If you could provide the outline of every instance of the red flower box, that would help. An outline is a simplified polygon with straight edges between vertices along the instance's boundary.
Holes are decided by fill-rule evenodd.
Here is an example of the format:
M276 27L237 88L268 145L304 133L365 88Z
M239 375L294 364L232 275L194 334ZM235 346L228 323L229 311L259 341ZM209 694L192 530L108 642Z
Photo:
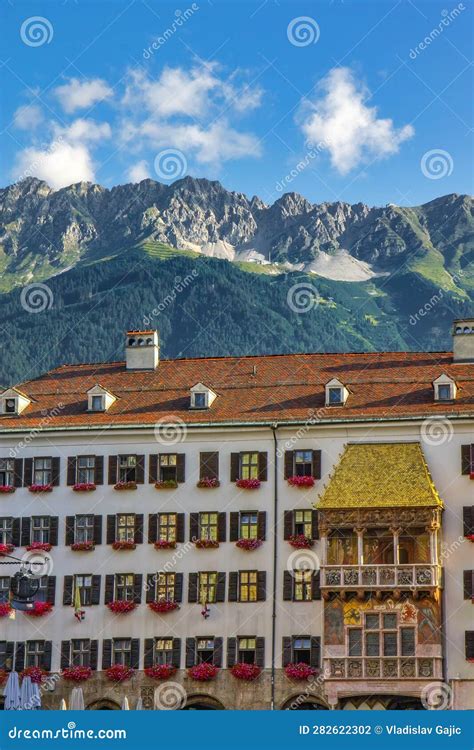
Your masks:
M470 479L470 480L474 480L474 471L471 471L469 475Z
M288 678L295 680L306 680L317 673L317 670L305 663L290 663L285 668L285 673Z
M241 549L249 551L252 551L259 548L263 544L262 540L258 539L240 539L236 542L236 546Z
M28 487L29 492L36 493L48 492L52 492L53 488L54 487L50 484L33 484Z
M92 670L90 667L82 666L73 666L75 667L64 668L62 675L65 680L76 682L82 682L87 680L91 678L92 674Z
M0 685L4 683L6 681L8 674L6 670L2 669L0 669Z
M86 492L95 491L97 486L93 483L77 483L72 486L73 491L78 492Z
M134 673L134 669L122 665L116 664L107 669L106 672L107 677L110 681L117 682L121 682L131 678Z
M0 603L0 617L5 617L9 615L12 610L12 608L9 602L4 602Z
M288 484L293 487L300 488L310 488L314 486L315 482L314 478L311 476L293 476L288 478Z
M71 545L71 550L74 551L91 551L95 549L95 545L94 542L90 541L86 541L82 542L76 542Z
M254 664L241 663L237 663L230 670L232 675L236 678L240 680L249 681L253 681L259 677L261 673L261 667Z
M474 657L470 657L465 660L471 663L474 663Z
M6 493L4 494L14 493L16 488L14 486L8 485L1 485L0 488L0 493Z
M220 485L220 481L216 478L203 477L198 481L196 487L206 489L218 488Z
M0 544L0 556L7 555L11 554L15 548L13 544Z
M136 548L136 544L134 541L126 540L117 540L113 542L112 547L115 550L133 550Z
M314 545L314 541L308 537L304 535L294 535L289 538L290 545L297 549L311 548Z
M157 481L154 486L156 490L176 489L178 486L178 482L175 480L165 480L161 481Z
M464 537L468 540L472 542L474 542L474 533L472 534L468 534Z
M31 544L26 547L27 551L42 551L47 552L51 551L52 547L53 546L49 543L37 542L32 542Z
M107 604L108 608L113 612L118 614L122 614L127 613L132 611L136 608L137 604L132 601L121 601L115 600Z
M31 666L24 669L21 674L22 678L26 677L30 677L32 683L41 684L42 680L47 678L49 674L47 671L43 670L39 667L35 667Z
M160 600L158 601L154 601L149 603L149 608L153 611L159 614L162 614L179 609L179 605L177 602L165 600L165 601Z
M35 601L33 609L25 610L25 614L30 616L39 617L43 616L51 612L54 606L49 602L39 601Z
M195 543L196 548L201 549L211 549L218 548L219 546L219 542L215 540L205 539L198 539Z
M156 666L149 667L144 670L146 675L151 678L157 680L163 680L168 679L174 675L177 670L175 666L169 665L154 665Z
M137 488L137 483L133 481L120 481L122 482L117 482L114 486L114 490L120 491L125 490L136 490Z
M211 664L206 663L202 663L192 667L188 669L188 676L196 681L205 682L213 680L219 672L219 668Z
M261 483L259 479L238 479L236 482L236 486L242 489L251 490L257 489L260 487Z
M175 549L177 545L175 541L159 540L157 540L154 544L155 549L159 550L164 549Z

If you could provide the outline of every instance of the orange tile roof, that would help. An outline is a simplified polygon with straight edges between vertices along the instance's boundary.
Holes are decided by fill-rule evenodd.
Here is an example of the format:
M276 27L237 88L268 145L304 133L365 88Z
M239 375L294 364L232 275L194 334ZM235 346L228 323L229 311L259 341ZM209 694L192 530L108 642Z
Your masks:
M243 357L161 360L155 371L128 371L123 362L95 364L66 365L19 386L33 401L20 416L0 416L0 429L33 428L46 418L48 428L91 426L149 424L177 417L189 424L241 422L262 423L305 421L314 413L320 421L408 418L433 415L474 416L474 364L453 364L451 353L414 352L297 354ZM98 382L118 398L107 413L87 413L87 391ZM456 402L446 404L434 402L432 382L443 372L456 381L458 388ZM209 410L189 410L190 388L199 381L217 392L217 397ZM350 392L345 407L325 407L325 384L336 377L346 385Z

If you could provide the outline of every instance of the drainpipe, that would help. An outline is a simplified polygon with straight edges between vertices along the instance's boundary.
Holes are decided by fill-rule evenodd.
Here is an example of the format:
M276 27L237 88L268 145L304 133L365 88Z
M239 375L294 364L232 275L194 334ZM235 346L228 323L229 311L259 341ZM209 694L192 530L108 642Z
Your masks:
M276 646L276 613L277 591L277 566L278 550L277 546L278 540L277 532L278 508L278 466L277 461L278 457L277 448L277 438L276 431L278 427L278 423L274 423L271 428L273 433L274 447L274 509L273 532L273 580L272 603L272 634L271 657L271 710L275 710L275 668Z

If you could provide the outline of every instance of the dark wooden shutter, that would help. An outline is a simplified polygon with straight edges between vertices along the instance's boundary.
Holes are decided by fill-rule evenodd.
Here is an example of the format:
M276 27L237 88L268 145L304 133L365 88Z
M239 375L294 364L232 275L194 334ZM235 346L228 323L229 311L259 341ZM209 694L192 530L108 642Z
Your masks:
M225 602L225 595L226 573L224 572L218 572L217 576L216 595L216 602Z
M145 456L143 455L136 455L136 484L144 484L144 476L145 472L144 468Z
M136 544L143 544L143 536L144 514L136 514L135 517L134 540Z
M469 536L474 534L474 506L463 506L463 532L464 536Z
M189 668L195 665L195 639L192 637L186 637L186 647L185 668Z
M155 579L156 574L150 573L147 576L146 592L145 595L146 603L152 603L155 599L156 577Z
M44 670L49 671L51 670L52 654L52 641L44 641L44 650L41 659L41 666Z
M284 511L284 540L289 540L293 533L294 526L293 522L294 518L294 512L290 510L288 511Z
M33 463L33 458L26 458L24 462L24 486L28 487L32 485Z
M267 452L259 452L258 457L258 478L262 481L267 481L268 469L268 465Z
M282 666L285 667L292 662L292 637L282 637Z
M19 459L15 458L14 461L14 487L23 487L23 459Z
M472 453L473 453L471 445L461 445L461 452L462 474L467 475L471 473L472 467Z
M116 531L116 516L113 514L108 514L107 517L106 544L111 544L115 541Z
M465 655L466 659L474 659L474 631L465 631Z
M320 571L318 570L313 573L312 579L312 600L321 600L320 575Z
M172 662L173 666L178 669L180 668L181 654L181 638L173 638Z
M105 670L111 667L112 663L112 639L104 639L102 649L102 670Z
M239 479L240 469L240 453L231 453L230 474L230 481L235 482Z
M51 516L50 519L50 524L49 541L53 546L57 546L58 542L58 534L59 516Z
M133 669L138 670L139 668L139 656L140 638L131 638L131 665Z
M91 591L91 605L100 605L100 596L101 578L101 574L93 575L92 574Z
M21 520L20 516L12 519L12 544L16 547L20 546L21 540Z
M287 479L294 475L294 451L285 451L284 464L284 478Z
M154 484L158 481L158 454L151 454L149 457L149 468L148 479L149 483Z
M54 487L59 486L60 482L60 457L52 457L52 484Z
M214 645L213 662L214 666L221 667L223 659L223 637L218 637L214 639Z
M69 667L70 662L71 640L62 640L61 643L60 666L60 669L63 670Z
M47 595L46 599L50 604L54 606L55 602L56 586L56 576L47 576Z
M17 642L15 652L15 671L19 672L23 671L25 662L25 642Z
M179 543L184 543L185 539L185 513L177 513L177 518L176 541Z
M134 574L134 601L137 605L141 603L142 589L142 582L143 578L142 574Z
M176 475L178 483L185 483L185 454L179 453L181 454L177 454L177 458Z
M229 572L228 596L228 602L236 602L238 599L238 580L239 576L238 572Z
M319 539L319 530L318 515L318 511L313 509L312 514L312 539L315 540Z
M464 599L472 599L474 594L474 570L463 570L463 581L464 595Z
M196 541L199 537L199 513L190 513L190 541Z
M144 643L144 670L153 666L154 648L155 638L145 638Z
M148 515L148 542L153 544L157 541L158 525L158 513L153 513Z
M90 666L93 671L96 671L98 666L98 640L93 638L90 642Z
M230 512L229 541L233 542L238 541L239 537L239 512Z
M104 481L104 458L101 454L100 456L95 456L94 475L94 483L97 485L103 485Z
M12 671L13 667L15 644L13 641L7 641L5 648L5 668L7 672Z
M312 450L312 475L314 479L321 479L321 450Z
M262 541L265 541L266 535L266 511L259 511L257 518L257 538Z
M75 531L75 516L66 516L65 523L65 542L66 546L70 546L74 543Z
M219 542L226 542L226 512L218 512L218 522L217 533Z
M284 571L283 578L283 601L292 601L293 597L293 577L291 571Z
M23 517L21 524L21 546L27 546L30 544L31 524L31 517Z
M73 486L76 482L76 477L77 457L73 456L67 458L67 486Z
M175 574L175 601L181 604L183 595L183 572L179 572Z
M118 456L109 456L108 463L108 485L115 485L117 482L117 470Z
M200 471L199 475L200 479L208 478L215 479L219 479L219 453L215 451L213 452L200 452Z
M64 578L63 601L63 605L67 606L72 605L73 587L74 577L71 575L65 575Z
M265 601L266 597L266 571L257 571L257 601Z
M93 536L95 545L100 545L102 542L102 515L94 515L94 525Z
M198 573L194 572L190 572L188 580L188 603L197 603L198 599Z
M229 669L233 667L236 663L237 641L236 637L227 637L227 668Z
M264 660L265 658L265 639L262 637L256 637L256 644L255 661L256 665L262 668L265 666Z
M313 636L311 637L310 660L310 666L314 668L320 668L321 646L321 641L320 637Z
M114 591L114 584L115 576L112 574L107 574L105 577L105 587L104 604L107 604L113 601Z

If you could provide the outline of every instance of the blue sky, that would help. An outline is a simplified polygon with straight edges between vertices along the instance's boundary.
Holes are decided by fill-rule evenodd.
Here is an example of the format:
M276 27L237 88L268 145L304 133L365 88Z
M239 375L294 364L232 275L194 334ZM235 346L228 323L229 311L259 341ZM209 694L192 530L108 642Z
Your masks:
M2 134L1 185L5 185L32 173L46 180L55 188L85 179L108 187L148 177L167 182L185 174L220 180L226 188L261 197L266 202L274 201L284 192L297 191L313 202L342 200L352 203L415 205L448 193L472 192L472 5L468 3L406 1L334 2L207 2L139 0L54 0L30 3L11 0L2 6L3 43L1 53L1 130Z

